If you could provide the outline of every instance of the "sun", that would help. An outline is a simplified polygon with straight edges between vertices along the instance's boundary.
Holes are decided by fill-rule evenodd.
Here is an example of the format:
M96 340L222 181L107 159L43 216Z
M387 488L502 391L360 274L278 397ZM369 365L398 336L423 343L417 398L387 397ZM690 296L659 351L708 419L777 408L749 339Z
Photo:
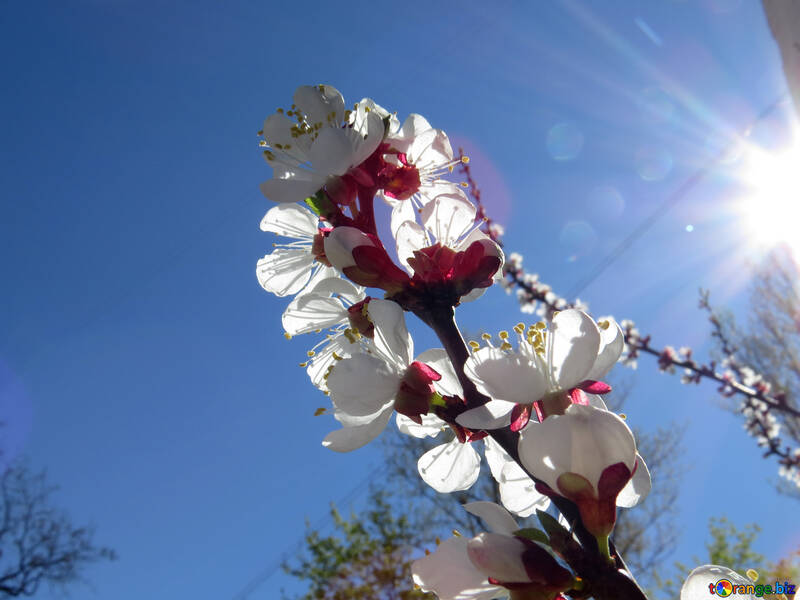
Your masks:
M783 243L789 246L796 257L800 257L800 144L782 152L773 154L754 148L749 151L743 177L746 192L741 201L741 210L745 225L753 241L760 245L768 247Z

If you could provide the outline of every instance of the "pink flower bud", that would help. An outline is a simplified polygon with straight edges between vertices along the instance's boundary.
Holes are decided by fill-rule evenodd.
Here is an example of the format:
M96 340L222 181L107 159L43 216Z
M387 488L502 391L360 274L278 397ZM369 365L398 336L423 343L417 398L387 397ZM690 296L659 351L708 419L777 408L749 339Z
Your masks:
M530 426L521 433L518 450L522 464L531 474L545 482L546 486L537 486L543 494L565 496L578 505L583 523L592 534L599 537L607 536L613 528L616 518L616 497L633 476L637 460L635 440L626 423L613 413L589 406L571 404L562 415L549 416L541 423Z
M353 282L363 286L380 288L390 292L396 292L402 289L409 280L408 275L396 266L376 237L365 233L354 227L343 226L334 228L325 239L324 247L326 259Z
M402 378L395 400L394 407L397 412L410 418L418 424L422 423L421 416L427 414L430 408L430 402L436 392L432 382L441 380L441 375L434 369L422 362L414 361L407 368Z
M557 560L541 546L529 540L497 533L482 533L468 542L467 547L468 556L473 565L488 577L490 582L507 588L512 591L512 597L525 599L548 600L556 597L560 592L570 588L573 581L571 573L559 564Z

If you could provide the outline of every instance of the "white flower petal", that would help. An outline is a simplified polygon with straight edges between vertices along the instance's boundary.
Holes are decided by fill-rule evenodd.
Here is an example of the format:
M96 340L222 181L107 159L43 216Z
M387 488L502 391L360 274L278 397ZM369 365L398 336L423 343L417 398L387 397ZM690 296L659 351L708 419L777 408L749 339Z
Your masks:
M586 394L588 399L589 405L602 410L608 410L608 408L601 396L593 394Z
M353 249L359 246L373 246L375 245L366 234L357 228L346 226L341 226L333 229L324 239L324 249L326 257L333 267L340 271L356 264L352 253Z
M305 114L310 124L320 123L331 128L338 128L344 118L344 100L342 95L335 87L328 85L319 85L315 86L299 86L293 97L293 102L300 111Z
M467 546L469 558L476 567L489 577L505 582L529 582L530 578L526 570L522 557L527 547L521 539L496 533L482 533L469 541Z
M414 252L431 245L424 228L415 222L411 221L404 221L397 229L395 233L397 256L402 265L413 275L413 270L408 263L408 259L412 257Z
M342 176L355 164L355 151L354 144L358 142L353 137L359 134L347 129L337 129L326 127L320 130L308 153L309 159L315 171L321 174Z
M457 194L440 195L423 207L421 214L422 221L426 229L431 232L437 241L443 245L453 248L461 237L466 235L475 224L476 208L460 190Z
M315 173L304 171L296 171L291 177L281 178L272 178L260 184L260 189L263 195L272 201L280 203L293 203L302 201L306 198L315 194L325 183L326 177Z
M309 136L304 136L292 137L293 129L297 125L296 121L291 119L283 113L274 113L267 117L264 123L262 131L265 139L271 147L276 148L278 144L284 147L288 145L293 148L292 155L300 162L305 162L306 158L305 154L310 146L311 141Z
M440 600L490 600L507 596L507 591L503 588L488 583L488 578L472 564L467 553L467 539L463 537L453 537L442 542L432 554L422 557L412 563L413 580L423 591L435 593Z
M318 230L318 217L311 212L295 204L279 204L268 211L262 220L260 226L261 230L292 238L312 241Z
M485 449L484 454L491 473L496 482L500 482L502 470L507 462L514 462L501 446L492 437L488 436L484 439Z
M368 113L362 130L349 130L353 147L352 162L352 166L358 166L368 158L378 147L383 139L385 130L383 121L378 114L371 112Z
M282 323L285 331L292 336L311 332L320 329L325 329L347 321L347 310L338 299L317 294L312 291L295 298L288 306L282 315Z
M397 135L391 137L387 142L395 142L402 139L405 140L412 140L425 131L433 129L432 128L428 121L423 116L413 113L407 116L400 129Z
M560 389L569 389L584 380L594 364L597 357L601 339L599 329L593 320L584 312L574 309L570 309L558 313L554 318L548 334L548 359L550 363L554 380Z
M520 528L510 513L504 508L496 503L484 501L477 501L464 504L463 507L466 511L480 518L486 525L491 532L502 534L511 535Z
M297 293L305 286L309 279L315 259L309 249L283 249L279 248L258 261L256 273L259 282L265 290L279 296L284 296Z
M336 408L352 415L370 415L396 396L400 381L399 375L388 367L385 362L367 354L358 354L336 363L328 379L328 387L331 393L331 399Z
M472 486L478 477L480 469L480 458L470 443L460 443L457 438L448 443L437 446L425 453L418 461L418 471L425 482L438 492L445 493L467 489Z
M550 499L536 490L534 482L516 462L509 461L503 466L499 480L499 490L501 502L508 510L521 517L531 516L537 510L547 510L550 505Z
M471 302L481 297L485 292L489 288L475 288L460 298L461 303L467 302ZM502 272L502 269L499 269L498 272Z
M396 303L389 300L371 299L367 306L367 312L370 320L374 326L374 342L376 351L399 370L403 370L412 362L413 350L413 341L406 327L403 309Z
M406 153L408 161L419 169L443 165L452 160L452 155L448 158L445 153L449 142L446 135L442 131L434 129L428 129L417 134L414 138Z
M397 229L406 221L416 222L416 211L412 202L408 200L396 200L383 195L382 196L384 199L392 208L390 227L393 237L397 238Z
M432 413L421 416L422 423L418 424L406 416L398 413L396 416L396 424L399 431L405 434L417 438L436 437L447 424Z
M546 378L533 362L521 354L517 353L506 353L496 348L484 347L468 357L464 368L465 374L474 382L480 392L496 400L502 400L515 403L529 403L540 399L547 390Z
M617 506L628 508L635 506L641 502L649 494L652 485L649 470L643 458L637 452L637 465L636 470L632 478L619 494L616 502Z
M335 296L344 300L351 305L361 301L365 298L364 288L356 285L348 281L337 276L335 271L331 268L327 268L330 273L330 277L316 281L313 287L309 284L307 293L311 293L323 296Z
M377 437L383 430L387 424L393 411L393 406L390 404L370 422L365 424L352 426L346 426L340 429L330 432L324 439L322 443L323 446L337 452L349 452L365 445Z
M388 135L396 134L400 128L400 124L395 114L391 113L386 109L379 105L369 98L364 98L357 105L355 111L351 111L351 121L355 130L365 134L370 126L367 123L370 113L374 113L381 121L388 119L388 125L387 129Z
M462 426L474 430L487 430L498 429L510 426L511 422L511 414L517 403L500 400L492 400L486 404L466 411L456 417L456 422Z
M601 342L598 354L593 366L589 373L585 377L585 379L596 380L602 380L605 376L617 362L624 348L624 334L616 321L611 318L605 318L598 321L599 322L607 321L608 325L605 329L600 328Z
M622 461L632 471L636 460L635 440L627 424L613 413L589 406L573 404L568 407L563 415L551 415L541 423L532 423L521 431L518 449L523 466L533 475L543 481L554 490L558 491L557 479L562 473L571 472L585 477L596 491L603 469Z
M334 353L341 358L349 358L353 353L357 354L362 352L362 347L355 343L350 342L345 336L336 336L316 352L315 356L309 362L307 369L307 373L313 385L322 391L328 391L327 381L325 376L329 368L340 361L334 358Z
M449 359L445 350L441 348L433 348L425 351L417 356L414 360L427 364L435 370L441 375L441 380L433 382L435 388L441 395L456 396L463 397L463 391L454 369Z

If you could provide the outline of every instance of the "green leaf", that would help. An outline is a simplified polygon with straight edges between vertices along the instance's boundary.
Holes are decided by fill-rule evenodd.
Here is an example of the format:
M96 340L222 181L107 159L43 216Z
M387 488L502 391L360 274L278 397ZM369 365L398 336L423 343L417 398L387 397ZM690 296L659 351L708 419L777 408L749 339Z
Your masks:
M447 407L446 401L444 399L438 392L434 392L430 400L430 405L433 406Z
M515 531L513 535L527 539L547 545L549 545L549 539L546 533L536 528L525 528Z
M551 538L554 536L570 536L569 531L560 524L557 519L545 512L537 509L536 514L543 528Z
M335 208L333 204L323 190L318 190L314 196L307 197L304 201L315 214L323 217L333 212Z

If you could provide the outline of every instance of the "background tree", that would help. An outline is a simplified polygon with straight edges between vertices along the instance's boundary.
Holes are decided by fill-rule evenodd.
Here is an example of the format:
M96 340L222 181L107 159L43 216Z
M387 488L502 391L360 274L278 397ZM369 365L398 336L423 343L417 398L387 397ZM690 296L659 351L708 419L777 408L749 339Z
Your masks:
M81 580L81 572L88 564L100 560L113 560L117 557L113 550L95 545L93 541L93 530L89 527L75 527L66 514L50 505L51 494L58 488L47 483L44 471L32 474L26 462L18 461L5 468L0 479L0 597L33 596L44 582L56 587L63 587L70 583Z
M748 575L757 575L756 582L763 584L773 584L777 581L797 584L800 579L800 548L776 563L768 562L764 556L757 552L752 547L760 531L760 527L754 523L739 528L725 517L711 519L709 523L709 539L706 544L707 558L694 557L692 567L679 562L674 563L674 573L671 577L661 579L659 572L654 573L657 589L651 597L677 600L683 582L694 566L705 564L713 564L727 567L743 575L751 571ZM781 599L778 595L764 595L769 599ZM785 596L792 600L796 595Z
M771 394L781 402L781 406L775 408L755 405L751 408L731 405L732 410L743 411L747 419L747 429L765 449L765 455L775 454L781 457L781 464L786 464L800 452L800 419L795 415L800 403L800 269L787 249L776 248L754 267L749 302L749 317L746 323L737 322L729 311L711 311L710 305L706 304L714 330L712 334L722 361L729 369L755 373L753 385L767 385ZM780 473L788 479L777 482L778 490L800 499L800 480L795 473L784 467ZM789 439L796 450L790 449Z
M405 514L398 516L387 500L387 492L373 487L367 502L368 509L361 515L351 514L349 520L343 517L334 505L330 509L336 532L332 536L322 537L320 532L309 528L305 536L306 550L295 564L284 564L284 570L300 580L309 582L308 592L294 599L302 600L435 600L435 596L412 588L411 564L423 542L421 536L425 533L412 526Z

